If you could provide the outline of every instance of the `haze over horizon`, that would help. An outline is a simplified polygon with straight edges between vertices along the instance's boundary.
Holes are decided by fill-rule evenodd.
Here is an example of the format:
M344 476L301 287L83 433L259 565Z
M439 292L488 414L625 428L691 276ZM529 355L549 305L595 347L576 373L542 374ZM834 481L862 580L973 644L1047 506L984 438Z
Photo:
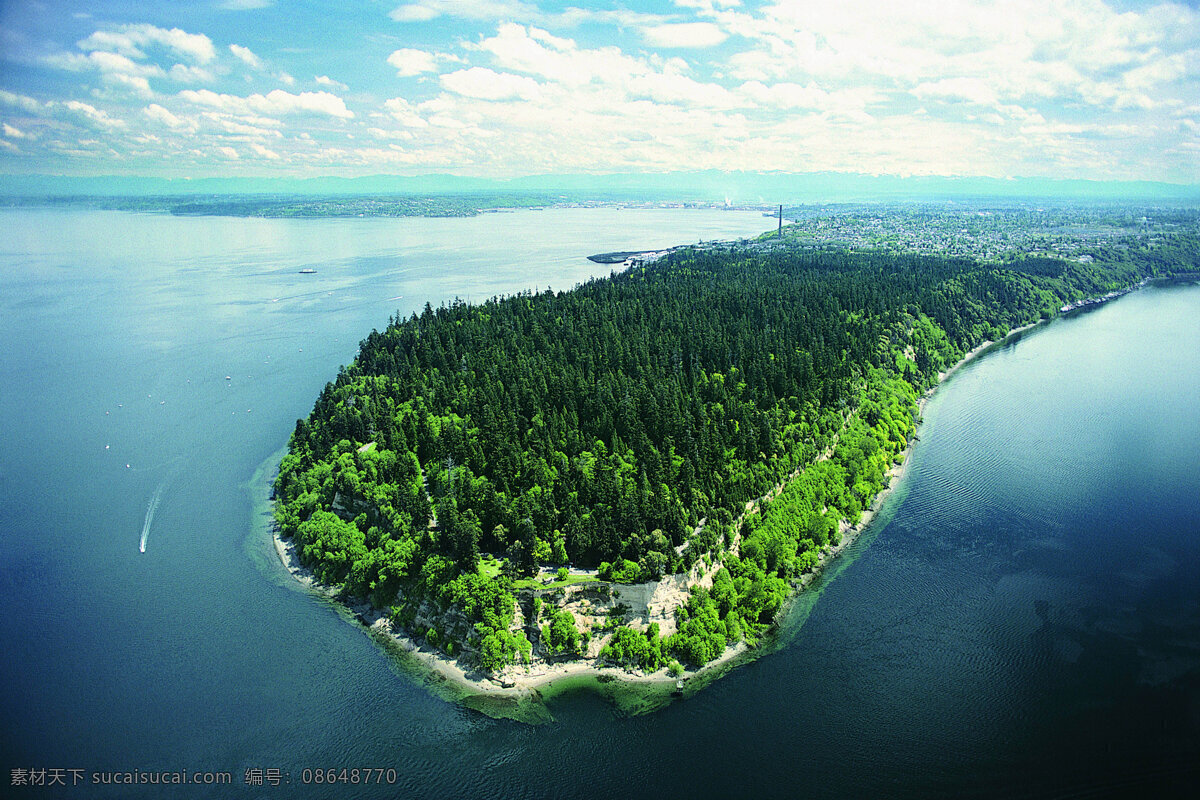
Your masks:
M1196 3L1082 0L1050 4L1021 0L907 4L679 0L638 3L638 10L591 2L419 0L413 2L353 0L328 10L268 0L230 0L183 5L163 2L46 2L0 5L0 179L37 175L173 178L300 178L440 174L498 179L524 176L681 173L698 171L808 173L1200 184L1200 15Z

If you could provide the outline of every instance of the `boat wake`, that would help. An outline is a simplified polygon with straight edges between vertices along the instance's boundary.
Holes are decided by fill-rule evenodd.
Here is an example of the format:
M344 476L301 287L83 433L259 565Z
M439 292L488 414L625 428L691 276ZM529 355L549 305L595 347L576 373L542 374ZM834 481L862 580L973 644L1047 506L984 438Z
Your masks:
M139 549L140 553L145 553L148 538L155 515L160 503L163 493L173 478L178 474L179 470L177 469L163 479L155 490L149 501L144 521L140 540Z

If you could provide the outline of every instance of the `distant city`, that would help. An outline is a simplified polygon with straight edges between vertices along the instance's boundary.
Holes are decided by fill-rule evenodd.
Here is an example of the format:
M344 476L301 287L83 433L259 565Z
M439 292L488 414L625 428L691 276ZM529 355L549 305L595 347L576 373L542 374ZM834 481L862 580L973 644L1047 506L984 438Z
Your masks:
M1200 226L1200 209L1073 205L1014 205L942 203L938 204L870 204L784 208L783 241L793 245L902 252L974 258L983 261L1003 262L1019 258L1043 256L1090 261L1093 248L1157 247L1176 235L1196 234Z

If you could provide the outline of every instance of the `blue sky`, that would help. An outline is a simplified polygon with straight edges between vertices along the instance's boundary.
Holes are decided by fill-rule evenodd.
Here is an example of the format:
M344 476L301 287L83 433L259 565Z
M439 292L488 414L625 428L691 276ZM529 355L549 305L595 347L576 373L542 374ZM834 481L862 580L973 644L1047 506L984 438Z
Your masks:
M335 3L246 0L43 2L0 0L0 174L130 175L172 177L364 175L445 173L490 177L536 174L723 170L1136 180L1200 183L1200 14L1196 0L1180 3L1085 0L927 0L921 3L856 0L651 0L621 4L524 0L345 0Z

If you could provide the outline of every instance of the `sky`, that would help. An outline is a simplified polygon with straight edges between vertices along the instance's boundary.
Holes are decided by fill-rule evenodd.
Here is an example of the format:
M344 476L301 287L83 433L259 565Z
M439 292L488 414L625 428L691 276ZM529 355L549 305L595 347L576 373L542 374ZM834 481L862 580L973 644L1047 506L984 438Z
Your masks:
M640 0L621 4L568 0L343 0L327 3L284 0L110 0L103 2L0 0L0 175L34 174L181 177L285 177L449 174L496 178L548 174L655 173L704 170L1129 180L1200 184L1200 0L1161 3L1132 0L772 0Z

